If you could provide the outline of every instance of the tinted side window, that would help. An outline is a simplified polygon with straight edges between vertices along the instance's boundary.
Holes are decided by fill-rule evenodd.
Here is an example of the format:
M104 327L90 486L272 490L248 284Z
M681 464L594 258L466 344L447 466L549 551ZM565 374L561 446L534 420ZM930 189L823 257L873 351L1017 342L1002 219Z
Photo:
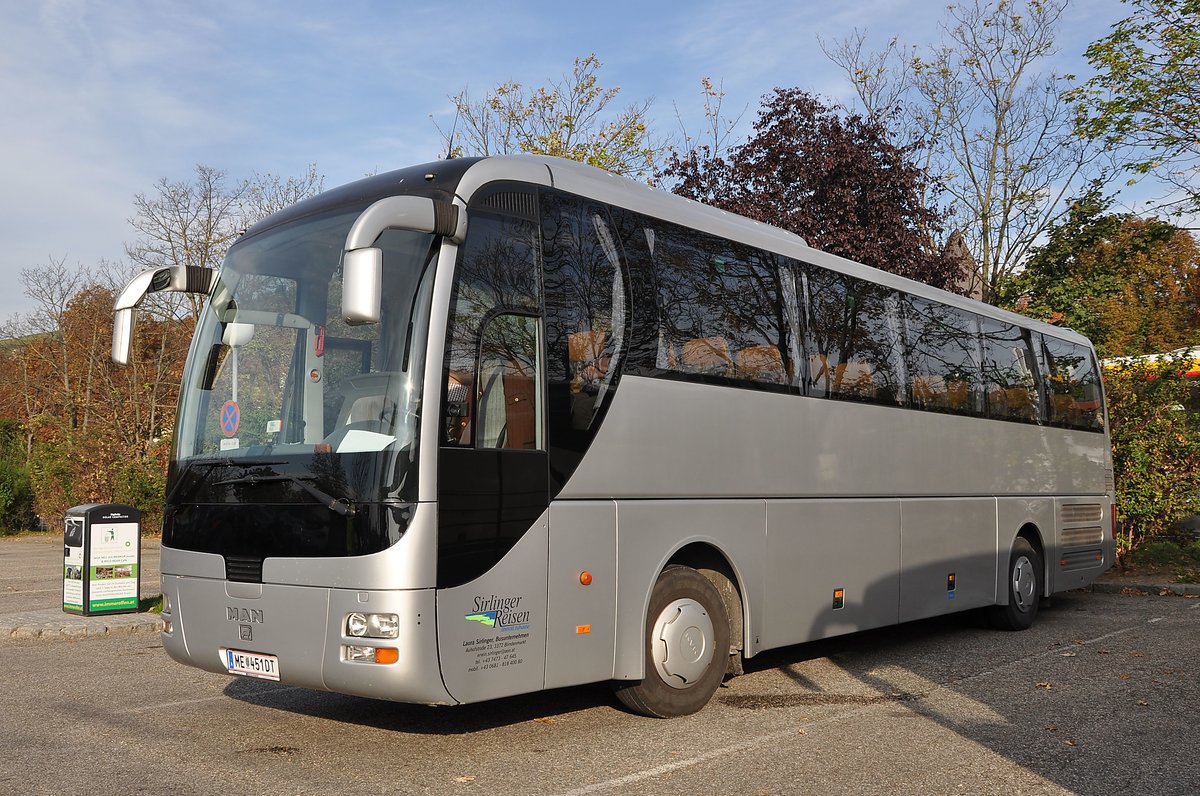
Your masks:
M477 398L485 386L477 377L482 330L491 318L504 311L540 314L540 289L537 266L538 232L536 225L529 221L474 211L467 239L460 250L451 300L445 361L446 394L445 403L445 444L469 447L474 444Z
M1098 431L1102 430L1104 415L1102 401L1102 391L1094 358L1091 352L1087 347L1048 336L1043 336L1045 358L1048 371L1046 382L1048 397L1048 411L1050 422L1055 425Z
M579 430L590 428L612 390L625 348L627 310L624 273L604 207L546 190L541 200L546 326L548 353L547 373L552 389L565 388L570 429Z
M1038 422L1040 416L1035 363L1027 332L1013 325L988 319L981 319L981 327L985 399L988 417L1034 423Z
M834 271L813 267L807 270L807 319L806 339L808 360L807 393L811 395L894 405L904 402L903 367L901 356L896 293L887 289Z
M789 326L781 298L780 257L672 225L653 222L647 228L655 270L660 320L657 368L702 377L715 377L782 386L791 384L794 365L789 342Z
M904 304L907 367L910 401L913 407L924 410L981 416L983 404L980 377L978 323L975 315L917 297L905 297Z
M479 383L475 429L476 447L530 450L543 448L542 433L542 403L540 377L540 345L537 317L505 314L494 317L486 326L480 340Z

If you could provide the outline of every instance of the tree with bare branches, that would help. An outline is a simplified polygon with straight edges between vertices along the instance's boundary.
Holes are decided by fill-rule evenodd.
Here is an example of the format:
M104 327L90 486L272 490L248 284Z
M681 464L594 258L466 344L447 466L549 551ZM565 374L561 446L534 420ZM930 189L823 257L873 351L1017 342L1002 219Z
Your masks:
M869 115L883 120L898 108L901 122L894 133L925 146L927 183L943 186L950 200L952 225L959 230L977 265L966 291L986 301L995 302L999 285L1019 269L1038 240L1067 210L1068 200L1099 174L1094 168L1098 150L1074 134L1074 116L1057 75L1039 70L1045 59L1054 52L1054 37L1067 0L972 0L948 7L941 45L930 49L905 46L893 41L880 52L867 52L861 32L835 43L822 43L828 56L847 73Z

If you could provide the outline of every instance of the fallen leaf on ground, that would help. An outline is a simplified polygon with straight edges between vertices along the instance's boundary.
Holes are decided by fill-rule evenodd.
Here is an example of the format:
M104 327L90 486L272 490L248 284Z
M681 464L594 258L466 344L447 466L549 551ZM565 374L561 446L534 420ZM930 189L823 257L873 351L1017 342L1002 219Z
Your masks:
M455 783L467 783L475 781L476 777L472 775L466 775L453 778Z
M1035 685L1039 688L1042 688L1050 691L1053 687L1052 683L1048 682L1039 682Z
M1064 739L1063 743L1070 746L1075 747L1077 746L1077 742L1075 740L1069 739Z
M556 720L550 717L540 717L533 720L535 722L543 724L554 724Z

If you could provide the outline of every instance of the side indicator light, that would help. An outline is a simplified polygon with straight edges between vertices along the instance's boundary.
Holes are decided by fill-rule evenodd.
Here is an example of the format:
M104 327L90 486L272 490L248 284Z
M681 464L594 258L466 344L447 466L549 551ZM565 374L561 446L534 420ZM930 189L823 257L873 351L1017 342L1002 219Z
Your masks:
M376 648L375 653L375 663L380 664L392 664L398 662L399 658L399 652L397 648Z
M833 602L832 606L833 610L838 610L844 608L844 601L845 593L843 588L834 589L833 596Z
M580 573L579 578L579 582L584 586L589 586L593 581L593 577L590 572L585 570Z
M591 630L590 625L580 625L576 627L576 634L589 634Z

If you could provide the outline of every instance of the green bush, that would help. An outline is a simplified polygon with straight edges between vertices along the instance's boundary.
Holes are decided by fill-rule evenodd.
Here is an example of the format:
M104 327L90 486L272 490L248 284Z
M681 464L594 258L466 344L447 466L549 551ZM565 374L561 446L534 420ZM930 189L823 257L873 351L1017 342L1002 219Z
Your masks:
M21 426L15 421L3 418L0 422L0 534L12 534L37 527L37 520L34 510L34 491L29 472L25 465L24 452L22 444L23 432Z
M37 520L34 511L34 494L29 475L25 468L11 461L0 459L0 534L13 534L36 527Z
M113 480L114 487L113 502L128 504L140 509L143 513L142 526L143 533L155 534L161 531L162 513L166 478L160 465L153 460L141 459L131 459L117 466Z
M1125 368L1107 371L1106 378L1119 521L1118 554L1125 561L1131 552L1150 540L1169 535L1178 520L1200 512L1200 415L1182 409L1188 403L1190 383L1177 375L1182 369L1181 362L1166 360L1152 367Z
M1186 555L1194 562L1200 564L1200 540L1192 542L1186 546L1185 551Z

